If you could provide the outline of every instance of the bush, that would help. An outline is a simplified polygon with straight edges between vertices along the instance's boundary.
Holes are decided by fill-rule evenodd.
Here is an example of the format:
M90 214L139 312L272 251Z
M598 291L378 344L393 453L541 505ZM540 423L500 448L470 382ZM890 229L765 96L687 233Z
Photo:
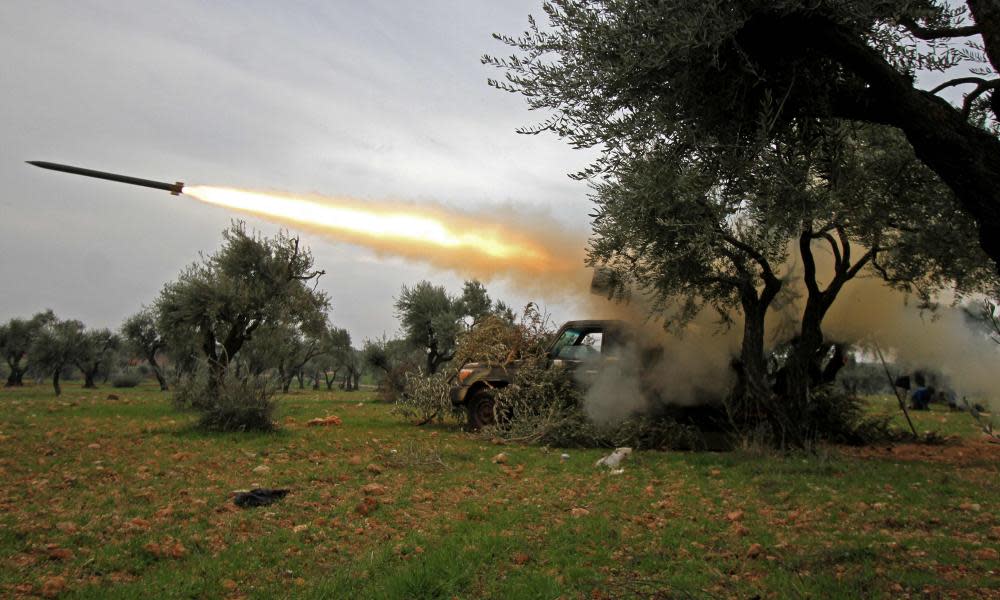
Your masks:
M279 386L265 377L252 376L243 378L228 377L213 400L201 410L200 427L216 431L272 431L275 427L273 416L276 404L273 400Z
M453 381L453 373L446 370L437 373L429 377L423 375L419 372L410 372L406 374L403 393L396 396L392 412L409 420L415 420L422 424L435 420L443 422L449 417L459 416L461 413L455 410L450 400L449 391Z
M701 444L699 432L693 427L681 424L668 415L635 414L623 420L606 423L597 423L586 414L583 405L583 395L569 373L563 370L548 369L535 365L519 370L510 386L497 390L495 410L498 423L482 431L484 435L510 442L537 444L556 447L614 447L627 446L638 449L698 448Z
M115 374L111 379L112 386L115 388L132 388L138 386L142 381L143 377L139 372L132 370L126 370Z
M266 376L237 376L234 369L229 370L217 390L213 394L209 389L207 369L203 366L175 387L173 402L177 408L192 409L200 413L199 426L210 431L271 431L276 427L273 418L276 405L273 399L279 390L279 383Z
M732 431L742 447L758 447L767 446L782 449L790 448L789 440L784 438L780 432L790 432L802 441L805 447L811 447L818 442L860 445L895 439L895 435L889 428L890 417L875 417L868 415L865 400L846 391L835 382L811 389L807 405L799 410L794 410L782 401L781 397L773 396L757 415L746 410L744 406L733 403L739 398L731 399L728 407Z
M814 439L828 442L859 445L890 439L892 435L888 425L890 417L877 418L867 415L865 401L857 396L844 392L832 383L813 390L810 398L809 413L805 418L815 428Z

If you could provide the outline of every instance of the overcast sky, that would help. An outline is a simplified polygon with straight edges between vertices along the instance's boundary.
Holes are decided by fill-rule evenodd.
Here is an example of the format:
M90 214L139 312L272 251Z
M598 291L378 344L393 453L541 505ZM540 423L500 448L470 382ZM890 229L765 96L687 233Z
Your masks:
M523 32L529 13L539 14L540 0L322 1L234 1L6 0L0 4L0 133L0 320L50 307L62 316L82 319L92 326L117 326L124 317L153 300L162 286L203 251L213 251L232 216L223 210L155 191L41 170L24 164L24 160L48 160L154 179L381 199L440 202L454 206L509 205L547 209L574 229L587 229L587 187L565 176L585 165L588 157L550 136L520 136L513 130L536 119L520 98L491 89L485 81L496 73L478 62L481 53L505 53L489 34ZM418 263L379 258L369 251L304 234L326 276L321 284L333 297L332 321L351 330L356 342L398 329L391 304L401 285L429 279L459 290L462 279ZM499 284L489 288L516 305L528 299ZM270 234L278 227L251 218L250 224Z

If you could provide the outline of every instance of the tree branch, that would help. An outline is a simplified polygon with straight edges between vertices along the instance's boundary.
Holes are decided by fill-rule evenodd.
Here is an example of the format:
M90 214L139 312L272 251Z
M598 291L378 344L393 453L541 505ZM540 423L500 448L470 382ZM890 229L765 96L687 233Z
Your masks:
M1000 88L1000 78L988 81L984 81L978 85L975 89L966 96L963 102L962 114L963 118L967 119L972 109L974 101L984 93L992 89Z
M942 83L928 91L932 94L935 94L944 89L960 85L973 84L981 84L988 81L980 77L969 77L962 77L950 80Z
M834 267L836 272L840 272L842 268L842 259L839 247L831 234L827 233L821 233L819 234L813 234L813 239L825 239L829 244L833 253L835 262Z
M843 257L843 265L848 266L850 265L851 257L851 246L850 241L844 228L840 224L836 224L835 227L841 245Z
M768 260L759 252L751 246L741 241L737 238L725 232L720 229L723 240L732 245L749 256L760 265L763 273L762 276L766 281L775 280L777 279L772 270Z
M821 294L816 279L816 266L814 257L811 250L811 244L813 237L812 229L801 232L799 239L799 250L803 261L804 271L804 280L808 291L811 296L818 296Z
M867 251L847 272L847 280L851 279L856 276L859 271L871 260L873 261L878 249L874 248Z
M901 17L897 22L915 37L922 40L932 40L957 37L967 37L981 33L980 25L972 25L955 27L927 28L916 23L916 21L909 17Z

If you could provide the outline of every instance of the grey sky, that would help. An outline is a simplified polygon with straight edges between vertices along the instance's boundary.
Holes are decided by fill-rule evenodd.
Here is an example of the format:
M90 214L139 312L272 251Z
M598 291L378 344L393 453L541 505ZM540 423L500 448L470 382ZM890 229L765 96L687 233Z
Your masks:
M551 136L518 136L513 129L534 119L520 98L488 89L484 80L495 73L478 63L481 53L505 51L489 33L523 31L528 13L539 13L539 0L395 2L305 1L122 2L118 0L9 0L0 4L0 133L0 321L47 307L95 326L113 326L155 296L161 287L202 251L214 250L231 217L225 211L159 192L44 171L24 165L24 160L49 160L157 179L380 199L433 200L454 206L509 205L548 209L579 230L587 228L587 187L565 177L588 160ZM457 291L461 279L417 263L377 258L369 251L304 234L326 276L322 286L333 295L333 321L350 329L357 341L397 329L391 306L401 284L432 278ZM490 290L516 304L527 300L500 284ZM250 219L251 225L270 233L277 227Z

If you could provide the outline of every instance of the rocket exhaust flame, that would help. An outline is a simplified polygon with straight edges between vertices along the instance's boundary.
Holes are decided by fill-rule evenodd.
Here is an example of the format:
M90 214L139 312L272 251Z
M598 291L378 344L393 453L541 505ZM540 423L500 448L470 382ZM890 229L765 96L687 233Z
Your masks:
M312 195L302 195L245 190L223 187L185 185L183 193L205 203L237 211L331 236L347 242L368 247L380 252L422 259L437 265L472 272L488 271L494 274L509 271L538 273L578 269L580 264L566 259L561 250L539 241L540 235L525 235L525 230L471 216L455 215L440 208L359 201Z

